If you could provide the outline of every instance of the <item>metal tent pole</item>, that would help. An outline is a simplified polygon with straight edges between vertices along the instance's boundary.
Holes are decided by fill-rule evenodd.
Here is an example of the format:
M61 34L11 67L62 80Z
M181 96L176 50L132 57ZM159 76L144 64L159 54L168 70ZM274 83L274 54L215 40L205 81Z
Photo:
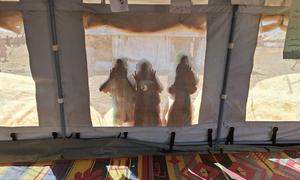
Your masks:
M238 9L238 5L233 5L233 9L232 16L231 26L230 30L228 47L224 73L223 79L222 92L220 98L221 98L219 106L219 111L216 136L215 145L216 149L220 143L221 139L220 140L221 136L222 128L224 109L225 101L227 96L226 93L227 93L227 89L228 75L230 67L230 63L231 55L234 44L234 31L236 20L236 13Z
M56 24L55 13L54 0L48 0L49 13L50 19L51 32L52 40L52 47L54 58L55 68L57 84L58 97L58 101L60 112L61 134L64 139L66 136L66 126L64 108L64 103L63 92L61 74L59 52L59 48L57 40L57 33Z

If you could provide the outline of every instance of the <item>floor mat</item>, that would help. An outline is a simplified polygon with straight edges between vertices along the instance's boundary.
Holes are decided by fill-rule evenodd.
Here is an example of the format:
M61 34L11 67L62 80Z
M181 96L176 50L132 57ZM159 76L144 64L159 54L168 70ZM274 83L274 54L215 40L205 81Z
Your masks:
M200 154L194 153L182 155L148 156L142 155L134 157L89 159L83 160L65 160L31 163L0 164L0 179L72 179L77 180L100 179L140 179L144 180L153 179L158 179L160 180L169 179L248 179L300 179L300 151L283 151L285 152L263 153L259 152L239 153L217 154Z

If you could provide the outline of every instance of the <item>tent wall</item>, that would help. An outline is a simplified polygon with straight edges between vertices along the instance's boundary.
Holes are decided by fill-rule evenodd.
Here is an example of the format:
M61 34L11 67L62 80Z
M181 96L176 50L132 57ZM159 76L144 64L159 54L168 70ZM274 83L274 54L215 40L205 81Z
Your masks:
M216 119L218 115L218 110L219 98L222 83L224 66L226 58L226 50L230 28L231 14L231 5L226 2L221 9L219 6L212 7L208 10L203 7L199 9L195 8L195 13L202 14L207 14L208 28L207 46L204 81L204 92L201 110L200 125L183 128L143 128L139 127L131 128L101 128L91 127L91 122L89 108L89 92L87 84L88 80L87 76L86 57L84 43L84 33L81 15L81 11L90 11L102 14L110 11L108 5L101 9L101 6L95 5L83 5L75 1L69 2L56 1L56 9L58 36L61 53L61 62L66 114L65 114L68 126L68 134L76 132L80 132L82 138L93 138L117 136L121 132L129 132L128 138L161 143L164 143L168 141L171 132L175 131L177 135L176 142L180 143L184 142L201 141L205 142L207 138L207 129L211 128L216 131ZM164 13L169 12L168 8L163 8L160 6L136 6L132 11L138 14L144 7L146 11L158 13Z
M299 131L295 131L296 127L299 127L299 122L246 122L246 108L248 96L250 79L252 71L255 50L257 42L260 20L260 14L271 15L282 15L287 14L287 10L285 7L279 8L282 10L272 10L268 9L257 11L259 8L254 9L253 7L245 6L240 6L237 15L236 13L237 19L234 30L234 46L230 58L230 63L228 72L227 97L224 108L223 124L221 128L222 130L222 141L226 138L229 132L230 126L235 128L234 136L235 134L235 141L244 142L257 142L271 139L273 127L278 127L277 140L287 141L290 140L299 140L300 135Z
M226 13L214 13L208 14L207 26L208 30L207 41L207 47L205 63L204 83L203 88L202 101L200 109L200 122L214 122L218 119L219 111L218 107L220 103L220 95L222 91L222 85L226 59L229 37L231 22L231 18L232 14L231 9ZM220 29L220 25L223 27Z
M72 133L72 127L91 127L91 123L89 109L89 103L88 78L86 56L85 49L84 32L82 24L82 19L81 12L56 11L56 17L58 37L58 42L60 49L60 63L61 67L63 88L64 94L65 112L65 116L67 124L67 128L71 128L70 130Z
M85 47L84 30L82 20L82 12L91 12L108 15L111 13L108 5L83 4L80 0L54 0L55 6L56 28L58 40L65 113L67 136L75 132L80 132L82 138L116 137L121 132L129 132L128 138L159 143L165 143L169 141L171 132L176 132L175 142L179 144L206 142L207 136L207 129L212 128L214 139L217 128L221 128L221 135L222 141L227 135L230 127L235 127L235 140L240 141L266 141L270 140L272 127L279 127L278 140L299 140L300 135L298 130L300 123L245 122L245 108L248 95L249 81L252 69L254 52L256 45L260 14L287 14L289 10L287 7L269 7L240 5L238 10L236 23L231 30L232 6L229 1L210 0L208 5L192 6L192 13L205 14L207 18L207 45L204 75L204 83L200 113L200 124L195 126L180 128L95 128L91 125L87 65ZM51 137L51 132L60 132L59 105L57 101L57 86L52 46L48 4L46 0L24 0L19 3L0 2L0 10L21 10L23 15L33 77L36 83L37 94L36 94L39 113L40 127L32 128L0 128L0 140L10 140L9 133L17 133L20 138L30 139ZM228 97L225 103L222 119L222 127L217 127L220 99L226 62L229 37L230 31L234 32L234 44L230 58L227 92ZM130 12L141 13L145 12L158 13L169 13L169 5L130 5Z
M230 58L230 62L228 71L227 94L227 98L225 102L224 113L224 121L245 121L246 110L246 106L248 95L249 83L253 65L253 58L256 46L258 34L260 20L260 16L256 15L241 13L236 13L236 21L235 28L233 31L234 36L232 41L234 42L233 47Z
M52 132L60 132L60 125L57 98L57 91L55 69L52 52L51 34L49 24L49 16L46 8L47 6L47 1L37 1L37 3L33 5L33 1L25 0L18 3L0 3L0 11L21 11L22 13L27 44L29 55L31 73L35 83L36 89L36 99L39 122L39 127L26 127L10 128L0 127L0 140L11 140L10 133L16 133L18 139L25 139L48 138L52 137Z

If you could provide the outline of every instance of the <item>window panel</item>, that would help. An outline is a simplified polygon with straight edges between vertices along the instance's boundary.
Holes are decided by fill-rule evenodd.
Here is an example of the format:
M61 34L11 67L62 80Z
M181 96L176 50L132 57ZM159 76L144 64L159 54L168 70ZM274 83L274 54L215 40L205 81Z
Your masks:
M206 46L206 19L197 14L202 22L201 27L193 28L181 25L177 25L164 29L157 27L152 29L161 29L158 31L148 32L133 32L136 28L131 28L128 21L128 29L123 29L99 23L91 23L89 18L84 18L87 59L89 76L89 80L91 111L93 126L98 127L120 127L124 126L128 127L137 126L151 127L164 126L174 126L178 127L187 126L198 123L199 112L201 100L204 62ZM188 60L182 60L182 64L177 68L179 61L185 54ZM147 71L150 66L153 71ZM142 31L142 27L138 29ZM122 68L125 63L125 68ZM116 61L120 59L123 61Z
M38 126L39 122L38 121L37 110L35 96L35 84L32 78L29 63L29 56L26 44L22 16L20 12L0 12L0 126L10 127L31 126Z
M251 77L250 85L250 89L247 106L247 121L299 121L300 119L300 60L283 59L283 51L288 21L288 17L278 16L263 16L261 20L257 45L254 57L254 65Z

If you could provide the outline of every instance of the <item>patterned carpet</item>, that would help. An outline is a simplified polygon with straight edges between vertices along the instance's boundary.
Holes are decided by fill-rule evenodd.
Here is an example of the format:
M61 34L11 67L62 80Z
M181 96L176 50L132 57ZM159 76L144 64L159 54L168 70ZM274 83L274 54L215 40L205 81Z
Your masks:
M221 154L196 154L153 156L141 156L126 158L105 158L86 160L63 160L47 162L27 163L0 164L0 179L53 179L71 179L78 180L101 179L140 179L144 180L153 179L161 180L168 179L245 179L289 179L293 180L300 179L300 151L283 151L285 152L263 153L257 152Z

